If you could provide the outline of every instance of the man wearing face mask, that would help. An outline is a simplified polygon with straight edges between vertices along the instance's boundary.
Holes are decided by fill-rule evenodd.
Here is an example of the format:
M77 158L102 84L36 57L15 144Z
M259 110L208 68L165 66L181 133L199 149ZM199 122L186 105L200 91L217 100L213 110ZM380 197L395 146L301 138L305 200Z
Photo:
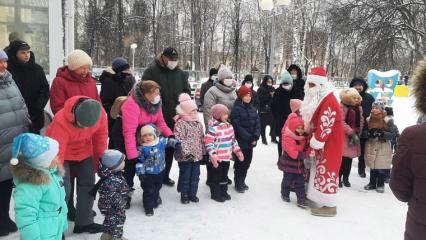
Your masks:
M293 80L293 85L295 96L298 100L299 99L303 100L304 98L305 93L304 92L305 80L303 79L303 75L301 70L299 66L295 64L291 64L288 68L287 70L290 74Z
M204 97L207 91L212 87L213 87L218 78L217 76L218 70L215 68L211 68L209 72L209 79L201 85L200 96L200 102L202 106L204 103Z
M159 55L153 64L144 71L142 78L143 81L147 80L151 80L157 83L161 88L160 92L161 96L162 107L163 115L168 127L173 131L175 123L173 119L176 114L176 107L179 103L178 98L181 93L186 93L191 94L191 89L188 80L188 76L178 67L178 53L176 49L171 47L168 47ZM163 183L169 186L172 186L176 183L168 177L172 166L174 150L173 148L166 148L166 166L164 174L164 179Z
M34 54L32 54L30 46L24 41L17 40L10 43L8 49L9 61L8 70L11 74L23 97L28 108L29 115L32 122L32 127L31 132L39 134L44 124L44 109L49 99L49 85L42 67L35 62Z
M81 95L86 96L101 102L96 85L95 79L91 76L90 72L92 64L92 60L88 54L81 50L77 49L67 55L68 65L62 67L58 69L56 76L52 83L51 90L50 104L52 111L54 114L63 108L66 100L72 97Z
M300 99L297 90L293 84L293 80L289 72L284 69L281 74L281 82L279 88L277 88L273 96L271 106L272 114L274 118L275 124L275 134L279 137L278 148L278 156L280 157L282 153L282 146L281 131L288 116L292 112L290 106L290 99Z
M109 149L117 149L113 141L112 134L112 128L116 120L112 118L110 112L113 104L117 97L123 96L127 96L130 91L135 83L135 80L131 73L129 64L126 59L119 57L114 59L112 63L112 67L105 70L103 72L99 79L101 83L100 97L102 101L103 106L108 115Z
M245 76L243 81L241 85L246 87L250 89L251 89L252 99L250 103L256 110L258 110L259 104L259 100L257 92L253 89L254 85L253 76L250 74L249 74Z

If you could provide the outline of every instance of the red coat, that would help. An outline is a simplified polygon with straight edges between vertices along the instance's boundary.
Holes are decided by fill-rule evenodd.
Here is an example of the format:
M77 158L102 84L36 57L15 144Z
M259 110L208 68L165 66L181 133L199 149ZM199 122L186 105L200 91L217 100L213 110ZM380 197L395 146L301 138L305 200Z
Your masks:
M339 172L342 158L344 138L344 134L342 114L339 103L333 93L333 91L321 100L314 114L311 119L312 135L310 142L310 147L316 150L316 161L315 166L312 166L310 176L308 191L308 198L322 206L335 207L336 205L336 196L338 185Z
M82 96L74 96L67 100L63 109L58 112L49 126L46 131L46 136L50 137L58 141L60 147L58 156L61 163L65 160L70 161L82 161L93 155L95 163L97 163L101 155L103 154L107 147L108 130L107 125L107 117L105 111L101 107L101 116L99 122L92 127L86 128L78 128L73 125L74 115L72 112L72 108L75 104Z
M96 100L101 101L96 85L96 81L92 78L90 74L87 77L83 78L77 75L73 72L69 70L67 66L65 66L58 69L56 77L53 81L50 92L50 105L53 113L55 114L64 107L65 101L70 98L74 96L86 96Z
M294 133L298 125L304 125L303 121L304 120L295 113L291 113L288 117L286 122L281 132L282 136L282 148L291 158L296 159L299 153L300 152L305 150L305 145L306 141L304 136L298 136Z

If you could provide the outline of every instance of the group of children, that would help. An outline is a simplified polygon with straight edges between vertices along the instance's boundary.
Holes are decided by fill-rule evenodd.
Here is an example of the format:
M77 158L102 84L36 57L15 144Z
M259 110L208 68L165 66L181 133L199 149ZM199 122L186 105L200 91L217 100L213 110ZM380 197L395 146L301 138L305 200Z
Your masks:
M188 94L180 94L179 103L176 109L174 136L167 138L162 137L159 129L153 124L142 125L137 134L139 155L135 171L139 178L143 192L143 205L147 216L152 216L154 211L162 202L159 192L162 185L162 173L165 167L165 148L170 147L175 148L175 157L179 166L179 177L177 190L181 195L182 204L199 201L197 195L201 161L207 158L208 184L211 191L211 198L219 203L232 199L228 192L228 175L230 160L234 159L235 190L241 193L249 189L245 181L252 158L254 148L260 135L260 121L255 109L250 105L252 91L244 86L239 89L239 97L231 112L225 105L217 104L211 108L211 119L205 133L197 111L197 106ZM51 239L61 239L67 227L67 209L62 177L61 165L56 162L59 149L58 143L53 139L29 133L24 133L15 138L13 144L13 158L11 162L16 188L14 192L16 221L23 237L33 234L35 230L40 231L40 236L57 236ZM368 127L364 129L364 121L362 115L361 98L354 88L341 91L341 104L345 119L345 132L346 140L339 185L350 186L349 175L352 159L360 154L360 138L368 138L364 153L367 163L371 170L370 181L365 190L376 189L379 193L384 191L385 171L390 168L392 152L390 141L395 137L397 130L391 116L386 116L385 105L382 101L373 102L371 115L367 120ZM100 240L123 239L123 228L126 217L125 211L128 198L132 192L123 175L125 155L118 150L107 150L101 158L99 174L100 179L92 192L99 192L98 208L104 216L104 231ZM310 152L306 138L304 122L300 114L301 100L291 99L290 106L292 111L282 129L282 137L283 153L278 163L278 168L284 172L281 187L281 196L284 201L290 202L289 194L292 189L297 193L297 206L304 208L308 207L305 191L305 182L309 166ZM41 212L49 214L40 216Z

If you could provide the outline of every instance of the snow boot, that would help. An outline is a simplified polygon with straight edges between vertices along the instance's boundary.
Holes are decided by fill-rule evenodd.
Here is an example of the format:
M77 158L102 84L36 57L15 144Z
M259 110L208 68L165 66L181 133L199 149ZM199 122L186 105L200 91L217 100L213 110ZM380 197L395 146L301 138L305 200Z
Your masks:
M364 186L364 190L372 190L376 189L376 186L372 184L368 183L370 184L368 184Z
M341 181L339 181L339 185L338 183L339 188L343 188L343 182Z
M344 186L347 187L351 187L351 183L349 182L348 178L344 178L343 183Z
M189 200L192 202L197 203L199 202L199 198L196 196L189 196Z
M311 209L311 213L313 216L328 217L335 217L337 215L337 211L336 207L328 207L324 206L324 207L317 208L313 208Z
M222 196L223 196L225 200L231 200L231 196L227 193L228 188L227 184L224 184L220 186Z
M181 203L184 204L189 204L190 202L189 197L187 193L181 193Z
M376 192L379 193L384 193L385 191L385 190L384 186L379 186L376 188Z
M100 236L100 240L112 240L112 236L110 234L106 233L102 233L101 238Z
M84 225L77 226L77 225L74 226L73 233L89 233L93 234L102 232L103 230L103 225L94 223L86 225Z
M227 181L228 186L229 185L233 185L231 184L233 183L231 179L230 180L228 176Z
M221 193L221 190L219 185L217 184L210 184L211 198L212 199L218 202L225 202L225 198L224 197Z
M304 209L308 208L308 204L306 200L307 199L299 199L301 200L297 200L297 206L303 209Z
M154 215L154 213L153 209L145 209L145 215L149 217Z
M290 202L290 200L289 196L284 196L282 195L281 197L284 202Z

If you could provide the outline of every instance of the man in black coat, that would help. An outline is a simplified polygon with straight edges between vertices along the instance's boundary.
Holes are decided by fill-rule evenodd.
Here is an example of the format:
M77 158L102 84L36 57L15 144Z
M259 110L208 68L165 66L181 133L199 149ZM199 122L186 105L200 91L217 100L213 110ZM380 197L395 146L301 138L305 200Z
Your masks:
M366 118L370 115L372 109L372 105L375 100L373 96L370 94L366 92L368 88L368 86L366 82L363 78L356 77L351 81L350 86L351 87L355 88L360 94L362 98L362 105L364 121L364 129L368 129ZM364 178L366 177L365 168L366 168L365 163L364 154L365 144L368 139L362 138L360 139L361 149L361 156L359 156L358 161L358 173L360 177Z
M126 59L119 57L114 59L112 63L112 67L104 70L99 79L101 83L100 97L104 108L107 113L108 119L109 149L117 149L114 143L112 135L112 130L115 120L111 116L111 109L114 102L118 97L123 96L127 96L130 91L135 83L135 80L130 71L130 66Z
M142 80L150 80L154 81L160 85L161 89L160 91L162 103L163 116L169 128L173 131L175 123L173 119L176 114L176 107L179 103L178 98L181 93L186 93L191 94L191 89L188 80L188 75L178 67L178 53L176 49L171 47L168 47L159 55L153 64L144 71L142 78ZM172 186L176 183L168 177L172 166L174 152L174 148L167 148L165 156L166 164L163 183L169 186Z
M302 70L301 70L299 66L295 64L291 64L288 68L287 70L290 74L293 80L293 88L297 99L299 99L303 100L304 98L305 93L304 92L305 81L303 78Z
M44 109L49 99L50 95L49 85L42 67L35 62L35 58L30 49L30 47L26 42L19 40L10 43L7 53L9 57L8 71L12 74L13 78L21 93L26 103L32 124L31 132L38 134L40 133L40 129L44 127Z
M204 103L204 97L207 92L210 88L214 86L215 82L216 80L217 82L218 76L217 78L218 70L215 68L211 68L209 72L209 79L201 85L200 96L200 102L202 107Z

